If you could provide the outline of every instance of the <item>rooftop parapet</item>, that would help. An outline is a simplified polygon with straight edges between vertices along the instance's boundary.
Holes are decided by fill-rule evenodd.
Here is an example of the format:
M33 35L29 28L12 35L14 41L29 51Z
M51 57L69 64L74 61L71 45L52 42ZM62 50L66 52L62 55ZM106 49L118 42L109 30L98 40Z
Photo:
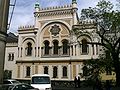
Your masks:
M71 3L70 5L58 6L48 7L44 8L40 8L39 12L40 11L47 11L51 10L49 11L62 9L72 8L72 7Z
M58 16L63 15L70 15L72 12L72 5L66 5L62 6L57 6L44 8L39 8L39 12L37 7L36 11L34 12L34 16L37 17L42 17L51 16L60 15Z
M36 27L33 25L25 25L27 26L22 26L18 27L18 30L25 30L30 29L34 29Z
M96 29L97 25L96 27L96 23L94 19L87 19L85 20L80 20L80 23L78 25L74 25L73 28L74 29L80 29L78 30L82 29L80 30L89 29Z
M95 20L93 19L87 19L83 20L80 20L80 24L95 24Z

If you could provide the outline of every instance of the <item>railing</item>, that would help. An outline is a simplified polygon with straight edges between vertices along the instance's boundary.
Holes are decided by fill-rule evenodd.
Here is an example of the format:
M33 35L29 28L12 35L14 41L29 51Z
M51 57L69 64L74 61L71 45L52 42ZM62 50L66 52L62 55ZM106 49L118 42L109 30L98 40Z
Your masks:
M49 50L49 54L45 54L45 48L43 46L41 49L41 53L42 55L40 56L45 57L69 57L70 55L70 48L67 49L67 53L63 53L63 52L62 48L58 48L58 54L54 54L54 52L52 46Z

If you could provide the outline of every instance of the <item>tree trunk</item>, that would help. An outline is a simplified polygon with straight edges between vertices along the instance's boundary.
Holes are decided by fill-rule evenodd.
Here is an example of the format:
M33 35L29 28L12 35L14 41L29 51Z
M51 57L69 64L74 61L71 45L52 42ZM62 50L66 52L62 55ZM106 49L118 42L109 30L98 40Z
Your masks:
M116 75L116 86L120 86L120 67L119 54L118 55L115 53L113 54L112 54L114 66Z
M120 67L115 69L116 75L116 86L120 86Z

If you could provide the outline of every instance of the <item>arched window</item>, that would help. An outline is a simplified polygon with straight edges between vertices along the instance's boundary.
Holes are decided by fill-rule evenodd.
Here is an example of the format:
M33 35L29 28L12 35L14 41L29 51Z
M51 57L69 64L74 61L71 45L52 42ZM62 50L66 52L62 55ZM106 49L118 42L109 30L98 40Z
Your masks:
M63 77L67 77L67 67L65 65L63 68Z
M49 41L45 41L44 43L45 47L45 55L49 55Z
M82 54L87 54L88 53L88 49L86 48L88 48L87 41L88 40L84 39L82 41Z
M32 54L32 45L29 41L27 44L27 56L31 56Z
M56 39L53 43L54 47L53 50L53 54L58 54L58 41Z
M57 78L57 71L58 69L55 65L53 68L53 78Z
M48 74L48 67L46 65L44 68L44 74Z
M68 54L68 42L69 41L65 40L61 43L63 43L63 54Z
M26 77L30 77L30 66L27 66L26 69Z

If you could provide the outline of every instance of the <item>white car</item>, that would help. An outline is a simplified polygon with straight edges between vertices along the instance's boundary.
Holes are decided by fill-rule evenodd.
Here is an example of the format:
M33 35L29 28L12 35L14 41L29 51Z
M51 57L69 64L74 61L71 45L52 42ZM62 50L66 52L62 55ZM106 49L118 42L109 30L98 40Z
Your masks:
M31 86L32 86L41 90L52 90L51 86L51 82L50 77L48 74L34 74L36 75L32 75L31 82Z

